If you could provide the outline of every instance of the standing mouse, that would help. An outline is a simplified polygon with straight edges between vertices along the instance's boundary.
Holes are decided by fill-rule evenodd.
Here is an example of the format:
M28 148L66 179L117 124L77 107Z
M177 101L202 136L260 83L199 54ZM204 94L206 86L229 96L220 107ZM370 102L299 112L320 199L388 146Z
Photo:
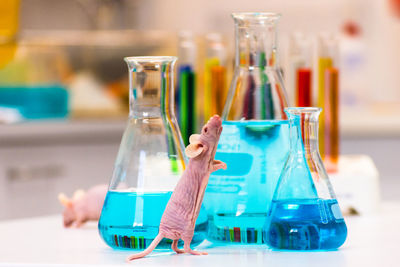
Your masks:
M129 261L143 257L149 254L159 243L164 237L173 240L171 248L177 253L189 253L195 255L206 255L207 253L192 250L190 246L194 233L195 223L199 214L200 209L207 184L211 173L220 169L226 169L226 164L220 161L214 159L218 143L222 129L222 120L218 115L214 115L202 129L201 135L195 134L191 135L189 140L190 144L186 147L185 152L189 159L189 162L187 166L175 188L162 216L159 228L159 233L147 249L142 252L130 256L126 259ZM184 241L184 250L178 249L177 245L180 238Z

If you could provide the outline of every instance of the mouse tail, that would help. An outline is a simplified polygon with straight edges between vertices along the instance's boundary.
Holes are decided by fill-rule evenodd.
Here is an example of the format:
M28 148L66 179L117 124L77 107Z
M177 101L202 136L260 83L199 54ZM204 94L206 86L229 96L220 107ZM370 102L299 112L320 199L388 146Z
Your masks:
M128 262L133 260L136 259L144 257L153 251L155 247L159 244L164 237L160 232L152 242L148 248L143 251L139 253L133 254L129 256L128 256L127 260Z

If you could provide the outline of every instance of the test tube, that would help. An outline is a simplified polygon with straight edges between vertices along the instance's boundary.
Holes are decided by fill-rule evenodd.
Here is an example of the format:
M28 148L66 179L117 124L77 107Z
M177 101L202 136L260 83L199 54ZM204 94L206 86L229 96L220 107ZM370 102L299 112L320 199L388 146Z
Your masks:
M197 52L197 47L193 35L189 32L181 32L179 36L178 55L178 81L176 102L178 119L181 130L182 137L185 145L188 145L190 135L196 132L196 116L197 118L195 101L196 91L196 77L195 68Z
M307 107L312 106L312 71L311 66L312 58L311 54L312 50L311 41L307 36L300 32L296 32L291 35L290 41L289 52L289 66L287 78L288 83L290 89L291 87L294 93L292 97L297 106L302 107Z
M311 88L312 74L311 69L308 67L303 67L298 69L297 70L297 106L300 107L311 107L312 105L312 92Z
M325 134L324 138L325 156L324 161L326 168L328 172L335 172L338 170L339 148L339 83L339 72L337 68L332 67L325 70L325 96L327 100L325 103Z
M297 87L297 70L304 66L304 60L299 47L299 40L303 38L303 34L300 32L294 32L289 36L288 57L286 73L285 78L287 86L287 92L291 103L297 103L296 89Z
M221 35L217 33L211 33L206 36L206 57L205 62L204 85L204 119L206 120L215 114L221 115L225 99L226 91L226 69L225 65L226 57L226 50L222 41Z
M323 159L328 171L332 172L337 170L337 166L339 154L339 125L338 118L339 98L338 75L339 71L337 67L338 49L338 43L336 38L330 34L322 34L319 36L318 67L318 106L324 109L320 117L319 138L319 148L321 156Z
M0 11L0 69L7 65L14 58L17 48L17 41L18 27L20 8L20 0L9 0L7 1L2 1Z
M221 115L225 103L226 91L226 68L223 66L217 65L219 66L213 66L211 69L211 84L212 100L213 98L215 102L214 105L215 109L213 113Z
M310 38L303 35L302 38L297 38L297 44L299 52L299 55L301 59L301 63L298 67L296 71L296 100L297 106L302 107L308 107L313 106L312 99L312 67L311 69L312 63L312 44Z

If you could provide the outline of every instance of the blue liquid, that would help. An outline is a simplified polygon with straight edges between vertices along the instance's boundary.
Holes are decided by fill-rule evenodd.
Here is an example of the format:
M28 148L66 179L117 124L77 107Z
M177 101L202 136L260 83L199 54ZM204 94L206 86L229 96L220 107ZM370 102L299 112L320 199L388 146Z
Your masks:
M107 244L112 248L125 249L143 249L149 246L150 244L158 234L160 221L165 208L173 192L142 193L130 192L121 192L109 191L107 194L98 226L100 235ZM207 230L207 217L204 210L201 210L195 226L195 232L191 245L196 246L205 239ZM157 249L170 249L172 241L164 238L157 247Z
M276 249L293 250L326 250L337 249L345 242L347 235L347 228L341 213L336 199L323 200L321 199L291 199L293 200L273 201L270 214L265 224L264 241L271 247Z
M227 170L220 170L211 174L205 196L204 202L209 218L209 227L208 238L214 241L249 243L262 243L262 230L272 199L273 194L282 169L287 157L289 149L289 138L288 121L281 120L273 121L224 121L221 135L215 159L221 160L227 164Z

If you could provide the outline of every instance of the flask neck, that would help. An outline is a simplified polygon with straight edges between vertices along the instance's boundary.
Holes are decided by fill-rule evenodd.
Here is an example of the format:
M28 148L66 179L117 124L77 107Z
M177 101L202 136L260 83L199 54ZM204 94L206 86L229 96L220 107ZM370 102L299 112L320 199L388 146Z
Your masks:
M319 155L318 140L318 117L321 109L315 108L287 108L286 111L288 115L289 119L290 133L290 149L292 154L304 154L312 156L313 153Z
M173 71L176 60L174 57L162 57L146 58L134 57L125 59L128 64L129 70L129 116L132 118L137 118L174 117L174 90Z
M277 57L276 52L276 32L277 22L279 18L279 14L267 13L238 13L232 15L235 21L235 52L236 50L235 59L235 66L238 67L252 67L251 66L263 68L268 67L275 67Z

